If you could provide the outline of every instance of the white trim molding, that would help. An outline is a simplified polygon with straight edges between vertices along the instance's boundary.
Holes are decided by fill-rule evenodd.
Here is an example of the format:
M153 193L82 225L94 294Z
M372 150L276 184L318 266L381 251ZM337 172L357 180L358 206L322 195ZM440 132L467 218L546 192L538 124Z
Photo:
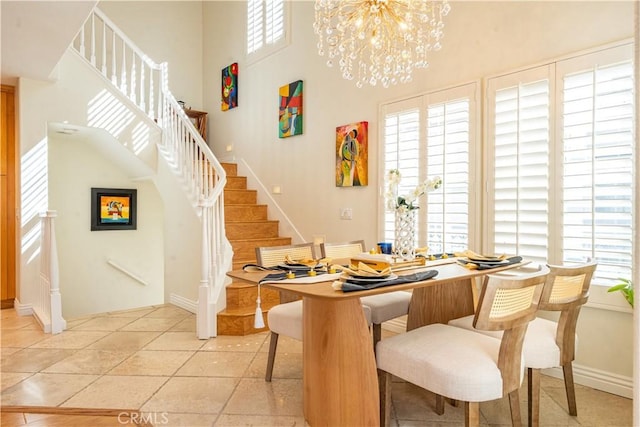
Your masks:
M633 398L633 378L624 376L609 372L604 371L573 363L574 380L576 384L579 384L627 398ZM563 379L563 373L561 368L544 369L542 373L556 378Z
M169 303L195 314L197 313L198 304L197 301L193 301L181 296L171 293L169 299Z

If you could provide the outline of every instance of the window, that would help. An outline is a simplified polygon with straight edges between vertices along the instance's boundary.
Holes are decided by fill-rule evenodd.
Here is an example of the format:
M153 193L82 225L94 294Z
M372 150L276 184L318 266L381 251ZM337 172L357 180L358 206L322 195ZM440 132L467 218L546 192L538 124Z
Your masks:
M249 0L247 3L247 55L250 60L258 60L284 47L288 44L287 28L288 24L287 17L287 4L282 0Z
M633 202L633 86L632 45L622 45L617 47L578 56L533 69L490 79L487 84L488 114L488 223L486 251L498 253L515 253L536 261L557 264L569 264L592 258L599 263L592 283L610 286L619 277L631 277L632 270Z
M471 237L470 228L477 230L476 224L470 225L470 213L474 207L477 181L474 175L475 168L471 161L476 148L475 140L477 122L476 83L432 93L405 101L383 105L384 120L383 125L382 166L381 176L386 176L389 170L398 169L402 175L398 195L406 194L417 186L419 182L439 176L443 177L443 185L438 191L430 193L418 200L417 247L428 246L431 253L453 252L463 250L474 244L476 239ZM386 210L382 216L381 233L385 241L393 242L395 230L394 212ZM386 205L383 199L380 206Z

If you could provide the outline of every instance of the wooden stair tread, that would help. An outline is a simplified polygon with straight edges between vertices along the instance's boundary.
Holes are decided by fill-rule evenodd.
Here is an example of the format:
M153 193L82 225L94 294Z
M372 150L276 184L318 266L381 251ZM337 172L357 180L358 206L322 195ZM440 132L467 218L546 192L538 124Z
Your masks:
M254 248L258 246L276 246L292 244L290 237L283 237L279 235L279 221L268 219L268 204L257 204L257 190L247 188L247 177L237 175L237 165L232 163L222 163L227 175L227 183L223 191L229 196L225 200L225 223L228 241L232 244L234 255L232 262L232 269L241 269L245 264L256 264ZM257 285L233 280L226 288L227 292L227 308L218 313L218 335L247 335L269 330L265 328L253 328L256 311ZM272 307L280 302L280 292L263 288L261 307L263 315Z
M217 315L228 316L242 316L242 317L255 315L256 308L255 305L252 309L250 308L226 309L222 311ZM261 304L261 310L263 314L267 313L269 309L278 304L273 304L269 305Z

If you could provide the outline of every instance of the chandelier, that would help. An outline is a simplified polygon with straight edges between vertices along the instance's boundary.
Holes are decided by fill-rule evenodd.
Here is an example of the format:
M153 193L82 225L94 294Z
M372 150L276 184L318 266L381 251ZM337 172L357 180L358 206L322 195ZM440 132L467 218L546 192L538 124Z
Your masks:
M385 88L398 83L406 83L411 81L414 68L428 68L427 53L441 49L440 40L443 36L443 17L449 13L451 7L446 0L316 0L314 30L319 40L317 45L319 55L328 55L327 66L332 67L337 60L343 78L350 80L356 79L356 86L360 88L367 84L375 86L379 83Z

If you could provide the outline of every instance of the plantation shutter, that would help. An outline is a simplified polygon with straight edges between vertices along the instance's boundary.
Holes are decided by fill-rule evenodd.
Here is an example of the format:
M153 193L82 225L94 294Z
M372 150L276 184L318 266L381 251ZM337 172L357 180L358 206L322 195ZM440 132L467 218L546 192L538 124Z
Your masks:
M247 53L253 53L262 47L263 43L263 13L262 0L249 0L247 3Z
M548 258L549 236L549 172L550 150L550 86L547 66L537 70L495 79L489 84L492 125L489 140L493 145L491 172L494 178L488 181L494 185L492 210L493 243L492 252L499 254L517 254L534 261L545 262Z
M598 261L598 266L593 281L609 286L617 282L618 277L632 277L633 167L633 66L631 60L612 64L592 66L579 72L566 72L562 82L562 156L563 160L562 179L562 226L563 262L579 262L590 257ZM568 61L558 68L562 71L581 65ZM592 60L597 64L602 64L602 58Z
M466 98L427 106L427 164L428 178L442 176L444 184L440 190L427 194L427 212L426 216L427 234L427 245L431 253L437 253L463 251L469 248L469 222L470 144L470 102L468 98Z
M474 198L471 188L477 182L473 171L478 170L471 165L472 147L477 127L476 83L470 83L383 106L384 123L383 168L381 172L386 179L389 170L398 169L402 173L398 195L405 195L414 190L419 183L439 176L444 180L441 188L420 197L415 204L419 206L416 228L417 240L415 244L420 247L428 246L431 254L466 250L471 243L469 214ZM395 215L393 211L384 210L382 234L385 241L393 242L395 235ZM384 194L388 187L388 182L384 181Z
M418 185L419 179L420 137L420 108L416 106L405 110L385 114L384 131L384 174L386 179L387 172L392 169L397 169L401 171L402 177L397 194L406 194ZM384 241L393 242L395 226L393 212L385 211L384 218ZM385 189L389 186L385 180L384 184Z
M284 34L284 17L283 10L284 12L283 0L268 0L265 2L266 16L266 23L265 40L266 44L273 44L282 38Z

